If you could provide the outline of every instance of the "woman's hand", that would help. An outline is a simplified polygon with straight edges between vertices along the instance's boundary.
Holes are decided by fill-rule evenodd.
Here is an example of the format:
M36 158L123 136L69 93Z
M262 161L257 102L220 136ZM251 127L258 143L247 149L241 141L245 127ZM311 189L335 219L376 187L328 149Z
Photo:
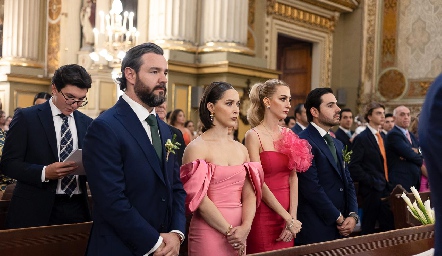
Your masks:
M239 250L243 247L245 246L247 237L249 233L251 228L249 227L242 226L239 226L232 228L229 235L227 235L227 239L228 241L232 246L235 250Z
M284 228L281 233L277 240L275 241L281 241L288 242L293 241L291 240L295 237L294 236L291 231L285 228Z
M291 232L292 236L296 238L296 234L300 232L302 227L302 223L298 220L293 218L292 219L286 222L286 229Z

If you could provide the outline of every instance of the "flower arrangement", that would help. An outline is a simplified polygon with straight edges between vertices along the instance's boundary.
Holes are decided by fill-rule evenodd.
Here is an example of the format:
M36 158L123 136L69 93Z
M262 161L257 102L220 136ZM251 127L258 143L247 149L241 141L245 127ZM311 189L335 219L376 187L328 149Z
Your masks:
M411 203L410 199L408 198L404 192L403 192L401 196L407 204L407 208L413 216L415 218L420 221L423 225L432 224L436 223L435 222L435 218L434 209L431 209L430 204L430 200L428 199L423 203L420 196L418 192L415 188L416 187L412 186L411 190L415 198L416 199L414 203Z
M348 165L349 164L351 160L351 156L353 152L351 149L349 152L347 144L344 149L342 151L344 163L344 165ZM345 166L344 167L345 169Z
M180 149L181 143L177 142L176 139L176 134L174 134L172 138L172 141L171 139L167 139L165 144L166 152L166 161L168 161L168 157L170 153L171 153L175 154L176 152L174 151Z

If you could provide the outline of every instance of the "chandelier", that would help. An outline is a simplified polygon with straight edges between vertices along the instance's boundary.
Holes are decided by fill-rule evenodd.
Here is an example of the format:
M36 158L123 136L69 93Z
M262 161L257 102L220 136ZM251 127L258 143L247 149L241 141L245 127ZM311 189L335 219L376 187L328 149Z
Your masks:
M133 25L134 13L125 11L122 16L123 8L121 0L113 0L111 10L105 16L103 11L99 11L99 28L95 27L93 30L94 36L94 52L89 54L90 58L96 63L103 64L103 59L108 62L108 65L114 69L119 67L127 51L134 46L138 44L139 33Z

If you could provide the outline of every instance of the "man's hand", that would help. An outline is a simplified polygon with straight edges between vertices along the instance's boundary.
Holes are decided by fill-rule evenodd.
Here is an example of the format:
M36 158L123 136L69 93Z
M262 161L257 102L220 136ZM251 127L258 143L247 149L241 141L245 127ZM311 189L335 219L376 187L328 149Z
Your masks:
M45 178L49 180L58 179L62 178L68 175L74 171L78 167L75 162L71 161L67 161L69 162L56 162L46 166L45 171Z
M154 252L153 256L175 256L179 255L180 244L180 240L176 234L172 233L160 233L160 235L163 239L163 242L158 249Z
M344 221L341 226L337 226L338 229L340 234L343 236L348 236L352 233L354 228L356 224L356 220L352 217L346 217Z

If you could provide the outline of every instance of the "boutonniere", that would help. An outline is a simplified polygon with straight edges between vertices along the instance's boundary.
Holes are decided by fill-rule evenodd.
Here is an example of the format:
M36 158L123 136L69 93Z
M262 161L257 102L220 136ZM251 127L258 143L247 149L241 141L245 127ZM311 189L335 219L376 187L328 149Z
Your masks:
M351 157L351 156L353 152L351 149L349 152L347 144L344 149L342 151L344 163L344 167L345 169L345 165L350 163Z
M167 139L165 144L166 152L166 161L168 161L168 157L170 153L171 153L175 154L176 152L174 151L179 149L181 145L180 143L176 141L176 134L174 134L172 138L172 141L171 139Z

